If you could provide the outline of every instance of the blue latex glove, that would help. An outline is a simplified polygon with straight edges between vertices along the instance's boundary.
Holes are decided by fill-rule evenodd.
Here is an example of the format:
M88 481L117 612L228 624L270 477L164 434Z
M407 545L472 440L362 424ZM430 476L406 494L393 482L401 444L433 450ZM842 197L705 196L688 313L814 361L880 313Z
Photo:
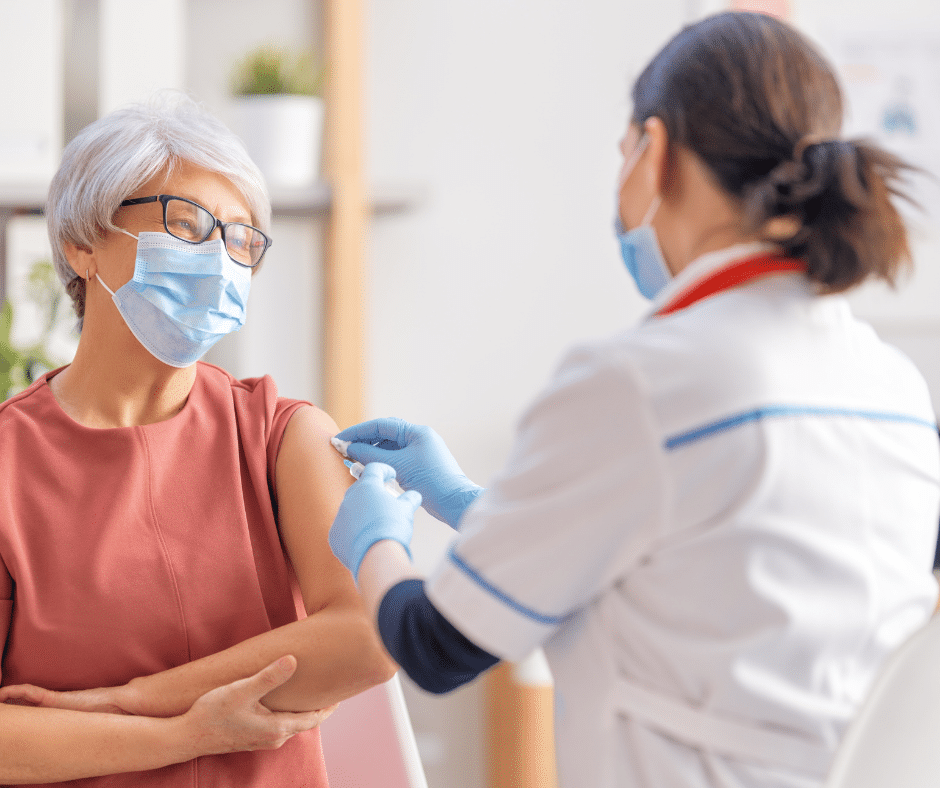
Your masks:
M397 418L381 418L355 425L340 432L336 439L350 442L346 450L349 457L362 463L381 462L396 468L398 483L406 490L417 490L422 496L424 508L436 518L455 528L470 504L483 492L483 488L470 481L463 473L441 437L430 427L412 424Z
M385 482L396 477L394 468L378 463L373 463L365 466L358 480L347 491L329 533L329 544L334 554L352 573L356 580L364 556L372 545L384 539L393 539L403 545L411 557L409 546L413 530L414 515L421 502L421 495L414 491L406 492L397 497L385 488Z

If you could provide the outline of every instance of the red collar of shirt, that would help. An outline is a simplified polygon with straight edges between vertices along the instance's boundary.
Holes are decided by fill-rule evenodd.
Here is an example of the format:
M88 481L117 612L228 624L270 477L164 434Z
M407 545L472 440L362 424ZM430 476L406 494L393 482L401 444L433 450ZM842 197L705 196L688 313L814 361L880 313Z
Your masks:
M739 259L706 274L688 285L677 293L653 313L653 317L661 317L683 309L701 300L746 283L752 280L773 274L806 271L806 265L803 261L774 254L760 254L743 259Z

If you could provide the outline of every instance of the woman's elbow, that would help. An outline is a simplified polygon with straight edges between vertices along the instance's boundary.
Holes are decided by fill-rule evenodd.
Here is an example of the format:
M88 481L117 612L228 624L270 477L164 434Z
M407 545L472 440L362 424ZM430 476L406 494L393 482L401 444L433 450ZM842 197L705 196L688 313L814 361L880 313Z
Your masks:
M358 635L355 651L355 662L363 681L367 682L370 687L390 680L398 670L398 666L387 652L378 634L372 625L366 621L365 628Z
M342 700L389 680L399 668L385 649L377 632L365 616L350 615L345 621L334 648L329 649L331 666L325 673L328 680L325 688L334 700ZM319 659L316 650L312 656L314 660Z

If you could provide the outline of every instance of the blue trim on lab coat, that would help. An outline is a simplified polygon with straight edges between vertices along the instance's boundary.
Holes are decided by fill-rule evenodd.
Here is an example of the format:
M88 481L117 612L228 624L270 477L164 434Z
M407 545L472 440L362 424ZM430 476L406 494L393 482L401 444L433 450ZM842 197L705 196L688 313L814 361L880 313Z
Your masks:
M840 408L790 405L770 405L724 418L667 438L664 443L665 450L673 450L716 434L728 431L742 425L763 419L793 416L835 417L851 417L871 420L913 424L936 430L937 424L921 418L899 413L859 410Z
M568 615L554 616L540 613L522 604L511 597L488 581L460 557L452 547L447 555L452 562L482 588L512 609L524 616L541 624L553 626L564 622Z

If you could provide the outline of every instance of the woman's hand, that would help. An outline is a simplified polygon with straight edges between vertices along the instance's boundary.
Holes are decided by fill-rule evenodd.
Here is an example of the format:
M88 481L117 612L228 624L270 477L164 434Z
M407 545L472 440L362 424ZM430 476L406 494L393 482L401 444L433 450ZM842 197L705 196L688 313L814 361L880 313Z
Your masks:
M272 712L261 703L261 698L288 680L297 668L295 657L285 656L252 676L212 690L200 697L179 720L186 726L188 740L192 742L194 756L263 749L276 749L296 734L316 727L338 708L338 704L326 709L310 712Z
M22 705L64 709L78 711L144 715L150 717L144 709L135 708L133 695L128 685L72 691L55 691L28 684L4 686L0 690L0 702Z
M178 718L211 750L199 751L194 756L239 750L277 747L293 735L317 726L338 708L338 704L324 709L304 713L272 712L260 703L260 698L288 680L296 670L297 663L294 657L288 655L249 678L240 680L207 692L194 703L190 710ZM61 692L30 685L12 685L0 688L0 702L13 704L80 711L147 716L163 716L147 710L144 696L133 689L133 684L113 687Z
M212 690L201 696L186 713L167 721L179 732L176 739L189 749L176 760L186 760L204 755L260 749L276 749L296 734L316 727L338 708L338 704L312 712L272 712L261 703L261 698L288 680L296 670L297 662L293 656L285 656L248 678L239 680ZM52 691L30 685L15 685L0 689L0 701L7 703L90 712L130 713L118 703L121 687L65 692Z
M335 438L350 444L345 447L347 456L364 464L379 462L392 466L396 470L398 483L406 490L415 490L421 494L424 508L436 518L456 529L466 509L484 490L465 476L441 437L430 427L412 424L397 418L381 418L355 425L340 432Z

